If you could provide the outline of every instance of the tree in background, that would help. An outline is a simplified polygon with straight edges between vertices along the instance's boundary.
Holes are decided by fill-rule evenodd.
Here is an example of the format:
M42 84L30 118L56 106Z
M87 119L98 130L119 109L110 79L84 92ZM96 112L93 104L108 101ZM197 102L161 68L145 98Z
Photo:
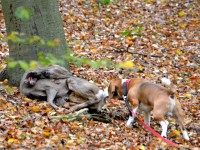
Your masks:
M66 50L67 48L66 43L63 26L62 27L62 22L58 7L57 0L2 0L2 9L4 16L6 25L6 29L8 37L9 53L10 58L15 61L23 60L27 62L31 60L38 61L38 53L43 51L43 54L51 53L55 58L59 60L62 56L66 54ZM7 67L0 75L1 80L6 78L9 80L9 84L16 85L14 86L19 86L20 81L24 71L20 66L14 67L16 68L11 68Z

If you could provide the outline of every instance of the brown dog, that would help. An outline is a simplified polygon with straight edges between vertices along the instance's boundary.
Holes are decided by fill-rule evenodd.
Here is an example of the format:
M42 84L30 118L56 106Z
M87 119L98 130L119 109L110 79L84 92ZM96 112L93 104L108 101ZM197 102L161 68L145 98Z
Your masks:
M150 113L152 110L154 120L159 121L160 124L162 128L162 133L160 134L164 137L167 137L167 130L168 124L169 124L167 120L165 120L165 116L168 115L172 116L177 119L179 125L180 125L183 136L185 140L189 140L189 137L183 123L183 112L181 108L180 104L176 98L174 93L175 91L173 84L172 85L169 79L163 78L162 80L164 84L169 86L170 88L169 89L159 85L155 84L152 83L144 79L135 79L137 78L130 79L128 83L127 81L129 80L117 78L116 79L112 79L108 88L108 92L109 98L115 98L122 99L124 94L123 91L124 87L123 86L125 83L127 87L127 97L135 113L137 112L138 108L144 111L145 117L145 123L149 125L150 125ZM134 116L130 116L126 124L129 128L131 126L133 121L134 121Z

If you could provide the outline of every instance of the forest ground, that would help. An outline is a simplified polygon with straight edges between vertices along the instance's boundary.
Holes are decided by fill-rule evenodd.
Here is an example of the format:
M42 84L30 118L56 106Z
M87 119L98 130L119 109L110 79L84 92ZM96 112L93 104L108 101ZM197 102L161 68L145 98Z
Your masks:
M185 113L185 124L190 137L190 141L184 140L174 119L170 119L170 123L168 133L168 139L180 145L179 149L198 149L200 146L200 76L199 68L200 61L200 4L199 0L173 0L159 0L155 1L151 0L113 0L108 4L99 5L98 1L90 0L85 1L81 0L68 0L70 1L59 0L59 5L65 31L66 39L69 46L74 52L76 56L89 58L93 60L98 60L107 58L115 63L126 61L130 61L134 63L131 69L121 69L101 67L96 69L86 65L79 68L71 64L70 67L71 71L80 77L93 81L103 89L107 86L110 78L119 76L125 78L135 77L140 78L145 78L156 84L161 77L168 77L177 87L177 96ZM47 103L42 101L38 102L29 99L20 94L18 88L2 84L6 83L1 81L0 94L0 149L117 149L133 149L137 150L150 149L176 149L158 139L142 127L140 123L136 122L133 128L129 128L125 127L126 120L128 115L125 105L122 101L113 100L107 101L103 111L107 117L112 118L112 123L104 123L96 121L88 120L84 118L80 121L76 121L70 122L66 119L58 120L51 120L50 117L56 115L63 115L63 112L57 112L50 107ZM8 56L8 48L7 43L3 40L6 35L3 15L0 7L0 64L0 70L6 66L4 58ZM151 123L151 127L160 133L161 131L159 124L152 119Z

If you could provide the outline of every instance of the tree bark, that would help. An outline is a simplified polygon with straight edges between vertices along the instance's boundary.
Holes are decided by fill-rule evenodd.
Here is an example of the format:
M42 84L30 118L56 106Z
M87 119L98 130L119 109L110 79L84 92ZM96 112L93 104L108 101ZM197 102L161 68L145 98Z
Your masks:
M7 35L14 32L24 33L28 37L34 35L38 36L46 41L51 40L59 39L61 43L57 46L52 48L45 45L39 47L37 43L32 44L24 43L15 43L8 40L9 50L9 55L14 61L23 60L27 62L31 60L38 60L38 52L42 52L45 54L49 53L53 54L55 58L59 59L66 54L67 47L61 18L58 7L57 0L2 0L2 10L4 15L6 26ZM15 69L7 68L1 74L0 80L5 79L5 78L9 79L9 83L16 86L19 86L20 80L24 72L24 70L18 66L19 67L13 68ZM16 9L21 6L29 8L33 12L30 17L29 21L24 21L16 17L15 14Z

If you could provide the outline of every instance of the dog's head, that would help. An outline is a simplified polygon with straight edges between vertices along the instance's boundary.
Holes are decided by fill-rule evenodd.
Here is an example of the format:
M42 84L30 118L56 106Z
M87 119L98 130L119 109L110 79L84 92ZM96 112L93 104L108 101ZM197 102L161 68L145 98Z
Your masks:
M118 78L114 79L111 80L109 85L107 89L107 94L109 99L116 98L120 100L123 100L123 88L122 79Z
M36 72L30 72L28 73L27 74L25 80L24 78L24 83L29 87L31 87L35 85L38 79L38 77Z

